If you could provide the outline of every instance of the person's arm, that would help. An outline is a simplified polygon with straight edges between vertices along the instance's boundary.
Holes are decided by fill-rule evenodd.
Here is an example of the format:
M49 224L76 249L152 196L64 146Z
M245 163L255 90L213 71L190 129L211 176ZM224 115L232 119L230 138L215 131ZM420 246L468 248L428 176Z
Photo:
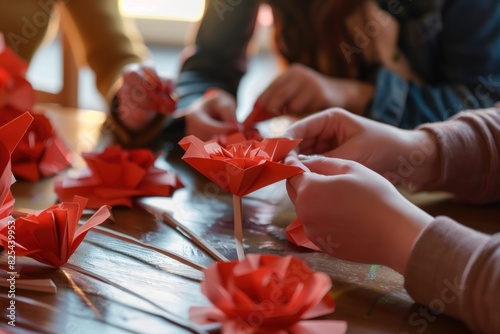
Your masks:
M102 96L110 103L120 85L119 81L126 65L134 63L141 63L147 54L147 50L139 34L131 22L124 20L119 10L117 0L73 0L65 2L66 7L74 24L72 33L79 37L83 43L83 51L86 56L86 61L95 74L97 87Z
M410 315L410 320L417 331L425 331L429 317L433 317L439 313L446 313L464 321L473 332L484 333L500 333L500 318L498 314L500 307L500 234L490 236L482 234L461 225L445 217L438 217L422 231L414 246L409 258L405 273L405 287L412 298L416 301L433 309L435 311L420 310L425 313L416 312Z
M436 16L442 26L438 36L425 41L415 52L419 52L422 59L436 53L440 59L432 68L433 73L426 76L438 78L435 82L415 83L404 80L401 76L383 67L378 72L375 79L376 87L375 97L370 108L366 111L366 117L403 128L412 128L422 123L446 120L461 110L491 107L495 101L500 99L500 60L497 56L500 51L500 7L495 0L483 0L472 3L465 0L457 1L445 1ZM410 37L403 33L400 37L400 41L405 42ZM401 25L410 25L414 23L402 20ZM418 69L425 72L430 69ZM425 62L430 60L420 60Z
M240 80L246 70L247 62L247 47L253 33L258 9L258 2L254 0L238 1L232 6L231 2L207 1L205 14L200 24L196 38L195 45L188 48L192 53L185 61L182 66L177 85L177 93L179 97L178 108L185 108L202 96L210 88L218 88L236 96L237 91Z
M439 161L436 167L440 167L441 174L438 180L423 185L419 190L439 190L451 192L459 200L482 203L500 200L500 109L491 108L479 111L469 111L460 113L450 121L423 125L418 129L431 133L437 142Z

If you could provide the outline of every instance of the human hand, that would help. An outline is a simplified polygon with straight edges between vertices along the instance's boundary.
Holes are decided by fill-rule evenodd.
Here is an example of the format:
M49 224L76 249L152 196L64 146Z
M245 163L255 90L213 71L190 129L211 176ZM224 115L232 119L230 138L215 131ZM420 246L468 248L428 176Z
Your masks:
M440 162L435 141L431 134L425 131L414 131L404 130L359 116L338 108L333 108L308 117L293 124L284 135L295 139L302 138L303 140L293 154L319 154L332 157L356 161L384 176L393 182L402 182L411 189L435 180L439 177L440 169Z
M282 74L273 81L258 98L250 115L244 123L247 128L256 123L282 114L295 115L304 115L331 107L339 107L348 108L353 112L363 114L374 93L373 85L356 80L332 78L319 73L309 67L299 64L293 64Z
M230 94L220 89L210 89L190 106L186 112L186 133L190 135L194 135L203 140L209 140L215 135L225 134L239 129L239 124L236 117L236 102L234 97Z
M123 83L117 93L118 101L119 99L118 110L119 116L122 122L129 130L134 132L142 130L159 113L169 115L176 109L176 98L174 92L174 85L173 81L161 78L152 68L139 64L131 64L126 67L122 75Z
M403 274L413 246L420 232L433 218L409 202L386 180L374 172L355 162L344 160L315 156L299 160L295 157L288 157L286 162L306 167L310 171L291 178L287 181L287 190L290 198L295 206L298 219L303 223L306 236L323 251L337 258L356 262L386 265Z

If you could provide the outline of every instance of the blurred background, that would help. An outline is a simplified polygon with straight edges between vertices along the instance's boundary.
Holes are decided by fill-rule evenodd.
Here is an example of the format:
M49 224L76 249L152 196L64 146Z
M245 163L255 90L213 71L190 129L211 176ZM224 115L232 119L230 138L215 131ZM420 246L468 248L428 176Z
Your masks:
M185 44L193 40L198 23L202 16L205 9L205 0L120 0L121 14L130 19L134 20L138 28L151 52L151 57L160 75L176 78L180 67L180 54ZM246 76L241 86L239 94L239 109L243 109L245 113L250 109L257 95L272 79L278 71L277 60L269 51L273 23L271 9L265 5L260 7L257 29L249 51L253 56L249 66L252 70L251 75ZM46 43L37 53L29 68L28 79L35 88L50 92L58 92L62 84L62 55L60 38L58 37ZM87 67L81 67L78 72L78 106L85 109L106 110L106 104L97 91L94 84L94 75Z

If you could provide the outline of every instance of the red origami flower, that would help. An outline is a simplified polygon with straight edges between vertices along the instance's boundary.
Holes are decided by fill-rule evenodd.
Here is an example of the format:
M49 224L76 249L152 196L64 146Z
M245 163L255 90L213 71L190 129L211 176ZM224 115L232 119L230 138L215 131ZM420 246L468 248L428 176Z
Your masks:
M34 120L26 134L12 155L12 170L14 175L30 181L38 181L41 176L47 177L58 173L71 165L69 152L54 132L49 121L45 116L33 114ZM0 32L0 125L8 123L25 112L32 110L35 99L35 94L33 88L25 78L27 64L10 49L5 47L2 34Z
M214 136L212 139L224 147L233 144L245 141L253 140L258 142L264 140L258 129L252 128L247 128L240 132L240 131L235 132L227 134L222 134Z
M228 138L230 144L224 146L212 141L204 142L194 136L187 136L178 144L186 151L182 159L191 165L205 176L225 190L236 196L244 196L256 190L281 180L294 176L303 172L302 168L281 164L282 159L301 141L284 138L269 138L262 141L249 140L233 142Z
M124 150L119 146L109 146L101 153L84 153L83 156L89 168L82 171L75 177L67 176L55 181L55 190L61 201L66 201L76 195L89 198L88 208L97 208L103 205L108 205L112 206L119 205L132 206L132 197L141 196L169 196L177 189L183 186L179 179L174 173L153 167L156 158L151 151L146 149Z
M30 83L24 77L28 67L27 63L16 55L13 51L5 46L3 35L4 34L0 33L0 111L5 107L9 107L22 112L30 110L35 102L35 93Z
M5 248L8 248L9 234L9 226L14 224L15 228L16 256L28 256L40 262L57 268L65 264L83 240L89 230L105 221L110 215L109 209L103 205L87 222L77 229L78 224L87 200L83 198L75 197L74 202L68 202L55 205L36 214L31 214L25 217L16 219L14 223L9 223L5 220L0 223L0 238Z
M218 322L222 322L222 333L236 334L241 333L307 333L311 334L336 333L345 333L348 325L342 321L320 320L306 320L329 314L334 311L334 302L328 294L332 286L329 275L314 272L302 261L291 256L282 257L271 255L249 254L240 262L217 262L205 271L205 279L201 286L203 294L212 302L214 306L204 307L191 307L190 312L190 317L193 321L203 324Z
M14 200L10 191L10 187L13 181L13 177L11 171L11 154L26 130L29 126L33 119L29 113L25 113L12 121L0 127L0 220L8 218L11 213L13 208Z
M49 177L57 174L71 166L71 155L66 147L54 131L50 122L44 115L38 114L31 114L34 117L33 122L22 139L12 155L12 171L15 176L33 182L37 181L42 177ZM4 112L0 117L0 124L5 122L5 118L10 119L19 112Z

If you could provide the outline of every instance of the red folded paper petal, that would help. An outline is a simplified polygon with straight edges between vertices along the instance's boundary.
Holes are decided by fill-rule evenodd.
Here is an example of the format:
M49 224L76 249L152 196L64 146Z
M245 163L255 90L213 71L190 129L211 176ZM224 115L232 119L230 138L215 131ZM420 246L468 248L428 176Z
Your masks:
M114 206L118 205L131 206L133 197L142 196L171 196L173 192L183 186L176 174L152 166L156 158L151 151L146 149L130 150L124 150L119 146L110 146L101 153L84 153L83 156L90 168L82 170L77 176L66 176L55 181L55 191L61 201L66 201L76 195L89 198L88 207L95 208L105 205Z
M220 145L224 147L238 143L251 140L260 142L264 139L260 133L258 129L252 128L246 128L241 132L239 131L227 134L223 134L214 136L213 140Z
M265 139L261 142L255 141L240 141L241 135L236 135L230 140L236 142L225 147L215 142L204 142L193 136L187 136L178 143L185 151L183 159L206 177L228 192L238 196L244 196L249 193L276 182L304 172L301 168L282 164L281 161L289 151L293 149L301 141L284 138L277 138Z
M219 262L205 270L205 279L202 283L201 288L202 292L213 304L219 312L207 307L190 309L190 318L199 323L222 322L222 333L280 333L294 330L299 334L301 329L305 333L315 328L307 321L302 326L302 320L320 316L333 312L334 308L333 301L328 293L331 288L331 281L328 275L314 272L302 261L291 256L281 257L273 255L249 254L242 262ZM335 322L326 322L335 333L345 327L340 326ZM323 331L325 323L318 323Z
M16 240L16 255L21 256L28 256L42 263L55 267L59 267L66 263L84 238L89 229L105 221L110 215L109 208L104 206L99 209L91 218L78 229L77 226L86 203L86 199L75 197L74 202L57 204L51 207L38 213L19 218L15 222ZM8 247L8 224L4 219L0 223L0 241L3 243L4 247Z
M294 219L291 224L288 225L286 229L286 235L288 240L295 245L311 249L317 251L322 251L318 247L307 238L304 232L304 228L302 222L298 219Z
M0 127L0 220L4 219L8 221L13 208L14 200L10 191L10 187L13 181L13 177L11 171L11 154L19 142L32 121L33 117L28 113L26 113Z

